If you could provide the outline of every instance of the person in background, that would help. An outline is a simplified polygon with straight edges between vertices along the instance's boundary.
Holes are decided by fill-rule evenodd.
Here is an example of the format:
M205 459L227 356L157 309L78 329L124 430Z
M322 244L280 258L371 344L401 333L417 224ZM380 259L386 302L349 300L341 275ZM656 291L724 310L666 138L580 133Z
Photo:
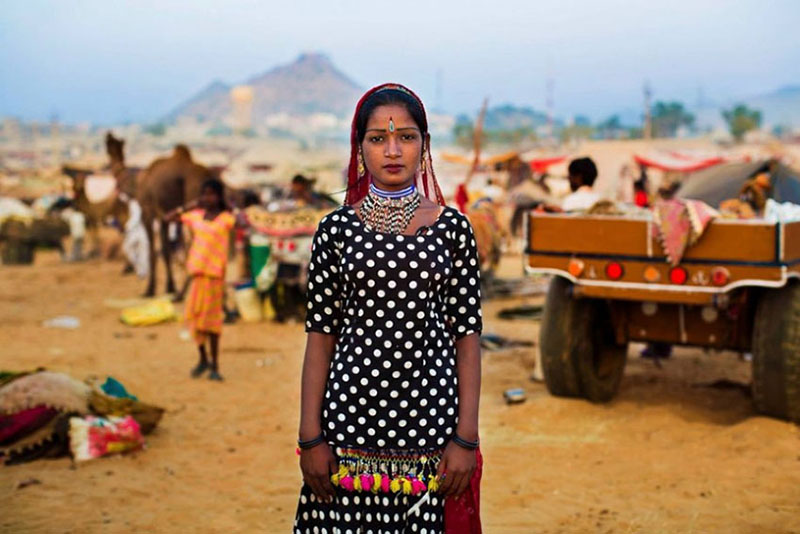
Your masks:
M147 233L141 218L142 212L141 207L137 201L122 194L120 196L128 205L128 217L124 224L124 235L122 247L123 252L127 260L126 268L124 273L133 272L140 278L146 278L149 274L149 250Z
M649 181L647 173L647 168L642 164L639 165L640 173L639 178L635 180L633 184L634 200L635 205L642 208L648 208L650 205L649 192Z
M568 168L570 188L572 192L563 200L562 209L566 212L587 210L592 207L595 203L601 199L600 195L593 190L593 186L598 174L596 166L591 158L585 157L571 161Z
M187 271L191 278L191 284L185 307L184 316L198 347L199 361L190 374L195 379L210 370L208 379L218 381L224 380L219 371L219 339L224 318L223 305L225 289L225 272L227 264L230 234L236 223L234 215L229 211L224 198L224 186L220 180L210 179L203 183L196 209L179 208L167 215L167 220L178 220L189 227L193 236L186 264Z
M630 204L634 202L635 180L630 164L623 164L620 170L617 186L616 200L623 203Z
M333 208L339 204L330 197L322 193L314 191L314 185L317 179L309 178L297 173L292 179L289 194L289 198L295 201L298 207L325 208Z
M62 219L68 222L71 240L71 251L66 261L73 262L81 261L84 259L83 250L83 246L86 233L86 219L84 214L70 205L64 209L61 214Z
M647 181L646 176L637 180L633 184L633 188L634 196L633 200L635 205L641 208L648 208L650 204L649 201L649 197L647 191Z

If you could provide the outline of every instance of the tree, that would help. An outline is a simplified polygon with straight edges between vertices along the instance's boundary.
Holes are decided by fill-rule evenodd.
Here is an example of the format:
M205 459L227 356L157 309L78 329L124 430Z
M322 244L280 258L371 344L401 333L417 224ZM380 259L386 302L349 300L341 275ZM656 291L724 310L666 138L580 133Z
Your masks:
M754 130L759 128L761 124L761 112L750 108L743 104L740 104L729 110L723 110L722 115L728 125L731 134L737 142L740 142L748 131Z
M694 123L695 117L685 109L683 104L677 101L667 102L658 101L654 105L652 111L652 121L653 133L655 137L674 137L680 127L684 126L691 127Z
M578 117L572 124L562 128L559 133L560 138L563 143L576 140L589 139L594 134L594 128L585 121L583 117Z
M612 115L598 124L597 127L598 134L605 139L614 139L622 136L624 129L618 115Z
M453 128L453 137L457 145L463 148L468 149L472 148L474 144L473 142L474 136L474 126L471 120L465 116L459 116Z
M166 125L160 122L153 124L149 125L144 128L144 131L149 134L158 137L165 135L166 131Z

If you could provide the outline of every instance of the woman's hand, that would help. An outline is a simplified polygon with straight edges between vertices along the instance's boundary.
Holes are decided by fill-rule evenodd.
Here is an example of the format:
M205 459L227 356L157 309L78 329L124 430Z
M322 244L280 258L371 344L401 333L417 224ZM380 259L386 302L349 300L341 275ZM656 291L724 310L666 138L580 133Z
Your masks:
M456 444L451 441L446 447L439 465L437 475L441 481L439 491L444 497L459 496L465 491L477 466L476 453L472 450L468 450Z
M310 449L301 450L300 461L300 465L304 482L309 485L315 496L322 501L330 502L335 495L335 491L330 479L330 476L338 470L336 460L331 450L330 446L326 443L322 443Z

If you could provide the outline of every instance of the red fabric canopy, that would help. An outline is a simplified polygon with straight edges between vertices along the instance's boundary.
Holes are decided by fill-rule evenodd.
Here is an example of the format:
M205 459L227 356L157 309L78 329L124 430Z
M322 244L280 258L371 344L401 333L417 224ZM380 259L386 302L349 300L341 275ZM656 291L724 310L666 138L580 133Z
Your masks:
M646 167L664 171L687 172L692 172L707 168L721 163L727 160L722 157L695 157L683 154L673 153L644 156L638 155L634 155L634 159L637 163Z
M538 173L542 173L546 172L549 167L556 164L560 163L566 160L566 156L561 156L557 157L545 158L534 159L528 162L530 166L533 171Z

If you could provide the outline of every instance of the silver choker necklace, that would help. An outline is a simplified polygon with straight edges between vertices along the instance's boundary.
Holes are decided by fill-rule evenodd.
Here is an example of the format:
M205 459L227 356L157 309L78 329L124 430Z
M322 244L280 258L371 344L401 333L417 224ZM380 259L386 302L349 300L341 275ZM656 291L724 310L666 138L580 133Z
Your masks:
M410 191L405 193L401 196L384 196L380 193L386 193L394 195L406 191L390 192L385 192L375 187L371 183L369 192L360 205L359 212L362 220L369 230L385 233L402 234L407 228L420 204L420 196L414 185L410 186Z

